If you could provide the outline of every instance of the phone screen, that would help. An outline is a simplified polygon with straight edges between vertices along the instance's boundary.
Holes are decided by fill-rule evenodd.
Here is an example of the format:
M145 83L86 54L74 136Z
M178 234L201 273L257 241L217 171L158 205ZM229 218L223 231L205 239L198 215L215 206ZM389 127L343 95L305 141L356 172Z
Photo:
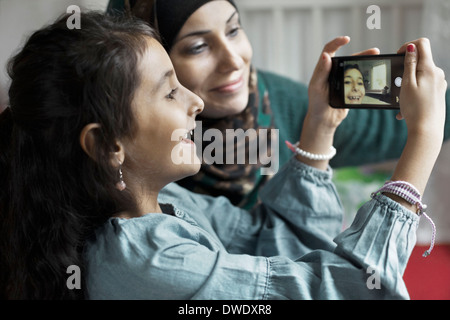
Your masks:
M404 55L392 54L388 55L355 56L343 57L336 57L332 58L332 67L329 78L330 88L330 106L337 108L366 108L389 109L398 109L400 92L404 66Z

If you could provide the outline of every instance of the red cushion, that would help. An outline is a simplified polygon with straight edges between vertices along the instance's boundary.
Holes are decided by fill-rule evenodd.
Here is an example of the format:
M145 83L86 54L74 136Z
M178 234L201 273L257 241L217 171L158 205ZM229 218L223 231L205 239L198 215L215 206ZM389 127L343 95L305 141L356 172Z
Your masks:
M429 246L416 246L413 251L404 274L404 279L410 295L411 300L450 300L450 244L437 244L433 249L430 256L426 258L422 257L423 252L429 248Z

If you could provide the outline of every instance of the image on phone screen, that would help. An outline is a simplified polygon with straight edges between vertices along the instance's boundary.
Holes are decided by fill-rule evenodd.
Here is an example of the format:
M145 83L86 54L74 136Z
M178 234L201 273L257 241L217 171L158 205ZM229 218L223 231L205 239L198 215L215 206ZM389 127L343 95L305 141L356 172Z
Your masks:
M378 55L374 56L359 56L333 58L333 66L330 75L330 103L333 107L342 108L369 108L394 109L399 108L399 97L403 72L403 55Z

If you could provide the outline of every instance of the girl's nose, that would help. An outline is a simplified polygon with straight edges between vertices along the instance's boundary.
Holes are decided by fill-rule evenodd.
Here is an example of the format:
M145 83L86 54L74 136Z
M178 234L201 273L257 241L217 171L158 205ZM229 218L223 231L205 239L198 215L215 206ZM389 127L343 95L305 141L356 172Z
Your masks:
M202 99L194 93L192 91L185 89L189 92L188 93L190 99L190 103L189 114L195 116L199 114L203 111L204 107L204 103Z

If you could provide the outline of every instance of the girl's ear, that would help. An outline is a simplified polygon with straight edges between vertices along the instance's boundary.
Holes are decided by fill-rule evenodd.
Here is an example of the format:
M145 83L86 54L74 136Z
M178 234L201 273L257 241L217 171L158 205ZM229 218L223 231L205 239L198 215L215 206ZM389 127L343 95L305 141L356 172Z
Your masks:
M95 137L97 129L101 127L99 123L90 123L85 126L81 132L80 137L80 144L82 148L85 152L91 159L96 160L95 147L96 141Z
M96 159L96 150L95 146L96 142L96 134L98 134L98 130L102 126L98 123L90 123L85 126L81 132L80 137L80 145L87 155L95 161ZM120 164L124 162L125 157L125 153L123 145L120 141L116 141L113 152L111 152L111 157L110 159L112 167L119 167Z

